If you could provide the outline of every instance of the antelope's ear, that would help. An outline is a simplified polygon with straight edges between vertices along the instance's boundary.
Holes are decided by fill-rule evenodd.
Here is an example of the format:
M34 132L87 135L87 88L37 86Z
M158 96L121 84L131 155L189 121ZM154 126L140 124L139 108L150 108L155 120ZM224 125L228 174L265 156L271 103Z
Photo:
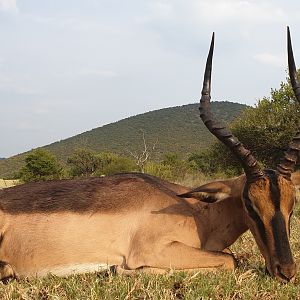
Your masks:
M179 197L186 198L194 198L207 203L213 203L219 201L221 201L231 196L231 189L230 185L228 185L226 181L218 181L214 182L208 183L190 191L186 193L178 195Z

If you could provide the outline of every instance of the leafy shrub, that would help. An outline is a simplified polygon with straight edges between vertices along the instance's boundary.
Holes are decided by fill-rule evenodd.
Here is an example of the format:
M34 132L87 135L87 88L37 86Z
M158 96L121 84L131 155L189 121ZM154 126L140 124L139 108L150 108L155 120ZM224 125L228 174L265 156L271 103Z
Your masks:
M101 159L100 157L96 155L96 153L91 150L83 148L81 149L75 150L75 151L72 155L68 157L67 162L69 164L70 168L70 174L72 177L79 176L86 176L86 177L90 176L95 173L97 169L101 166Z
M61 178L63 173L63 169L55 156L51 152L42 149L38 149L33 151L28 155L26 156L25 161L25 166L22 167L19 173L19 177L22 181L26 182L35 181L41 181Z
M188 161L181 159L177 153L167 153L163 156L163 160L159 163L153 162L148 162L145 167L145 172L152 175L159 177L166 180L174 181L181 180L189 173L193 172L193 167L192 169Z
M101 163L95 174L95 175L99 176L104 175L110 175L118 173L125 173L129 172L136 171L136 166L133 160L132 160L128 158L117 155L117 154L103 152L97 155L101 162Z

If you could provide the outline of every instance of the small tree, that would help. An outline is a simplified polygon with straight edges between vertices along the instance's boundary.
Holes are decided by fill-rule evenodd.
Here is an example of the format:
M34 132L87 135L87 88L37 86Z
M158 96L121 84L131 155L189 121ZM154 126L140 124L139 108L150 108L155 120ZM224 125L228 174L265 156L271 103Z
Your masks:
M82 149L75 150L75 151L69 158L68 156L67 163L70 165L71 169L71 176L83 176L87 177L90 176L95 173L96 170L100 167L101 163L101 158L98 156L92 151L91 150L82 148Z
M50 152L46 150L42 149L37 149L28 154L25 160L25 166L21 168L19 176L24 182L37 181L41 181L61 178L63 169L55 156Z
M140 130L142 134L143 147L142 151L135 151L135 152L128 150L128 151L133 158L134 158L136 164L139 169L140 172L144 173L145 171L145 166L147 162L149 159L151 152L154 151L156 146L158 142L158 139L150 148L146 141L145 134L146 133L142 130Z

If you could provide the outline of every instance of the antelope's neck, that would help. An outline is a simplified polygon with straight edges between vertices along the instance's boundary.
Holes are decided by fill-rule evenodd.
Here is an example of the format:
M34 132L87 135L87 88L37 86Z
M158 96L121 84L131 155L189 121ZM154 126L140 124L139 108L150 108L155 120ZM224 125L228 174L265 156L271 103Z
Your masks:
M209 220L206 232L208 238L203 246L204 249L214 251L221 251L230 246L236 241L238 237L242 235L248 228L245 221L245 213L242 204L241 198L228 198L228 199L218 202L210 206L209 211Z

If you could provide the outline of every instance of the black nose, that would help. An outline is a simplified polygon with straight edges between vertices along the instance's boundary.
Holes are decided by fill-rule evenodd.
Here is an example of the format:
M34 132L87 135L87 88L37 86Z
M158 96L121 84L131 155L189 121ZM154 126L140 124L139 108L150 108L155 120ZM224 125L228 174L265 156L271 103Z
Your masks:
M296 271L296 264L294 263L290 263L288 264L282 264L277 266L276 268L277 270L276 275L280 277L282 279L286 281L290 281L291 280L295 277Z

